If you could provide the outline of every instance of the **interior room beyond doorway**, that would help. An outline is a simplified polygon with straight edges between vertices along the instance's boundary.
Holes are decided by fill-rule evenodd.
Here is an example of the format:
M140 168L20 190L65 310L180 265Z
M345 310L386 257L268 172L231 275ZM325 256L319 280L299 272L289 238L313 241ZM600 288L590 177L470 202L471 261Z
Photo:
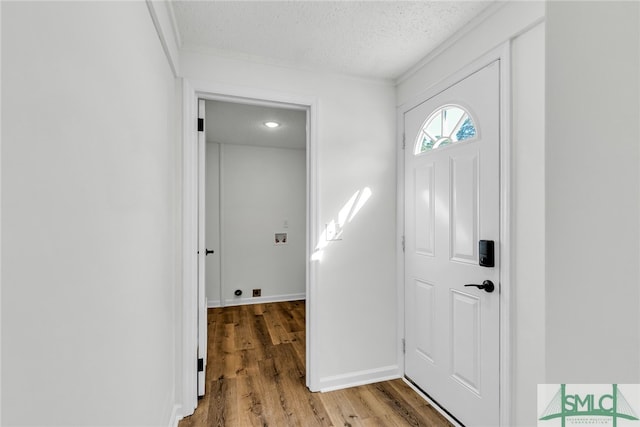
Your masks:
M206 100L206 248L215 251L206 257L206 288L207 306L212 307L306 299L305 274L307 172L306 168L307 110L222 101Z

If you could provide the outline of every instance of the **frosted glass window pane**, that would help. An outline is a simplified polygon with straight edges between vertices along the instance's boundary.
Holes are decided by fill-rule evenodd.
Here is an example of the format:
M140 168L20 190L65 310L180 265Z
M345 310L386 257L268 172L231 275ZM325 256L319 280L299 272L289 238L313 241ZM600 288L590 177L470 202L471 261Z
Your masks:
M429 122L425 128L426 133L431 137L436 139L442 136L442 115L438 114Z
M443 123L444 121L443 130L443 135L451 135L458 126L461 119L465 114L463 110L458 108L451 108L443 110Z

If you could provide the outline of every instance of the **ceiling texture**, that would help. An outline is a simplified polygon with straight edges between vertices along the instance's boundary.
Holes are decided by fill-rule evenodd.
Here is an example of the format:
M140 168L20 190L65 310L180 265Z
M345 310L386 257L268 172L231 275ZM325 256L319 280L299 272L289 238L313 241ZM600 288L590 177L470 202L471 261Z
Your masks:
M282 1L207 1L171 0L169 5L174 16L180 49L276 65L389 81L396 80L427 56L445 41L474 23L496 1L469 1L312 1L304 0ZM207 101L207 142L304 149L306 145L306 115L305 111ZM266 120L275 120L283 126L270 130L263 125Z
M490 1L253 1L187 1L173 0L171 3L182 49L209 53L226 57L252 60L265 63L332 72L362 77L395 80L447 39L462 29L494 2Z

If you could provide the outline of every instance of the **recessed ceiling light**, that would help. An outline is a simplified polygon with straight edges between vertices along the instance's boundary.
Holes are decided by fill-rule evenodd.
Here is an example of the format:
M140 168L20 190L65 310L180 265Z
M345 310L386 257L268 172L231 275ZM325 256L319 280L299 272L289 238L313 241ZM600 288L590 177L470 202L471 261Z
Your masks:
M265 126L269 128L275 128L280 126L280 123L272 121L268 121L264 123Z

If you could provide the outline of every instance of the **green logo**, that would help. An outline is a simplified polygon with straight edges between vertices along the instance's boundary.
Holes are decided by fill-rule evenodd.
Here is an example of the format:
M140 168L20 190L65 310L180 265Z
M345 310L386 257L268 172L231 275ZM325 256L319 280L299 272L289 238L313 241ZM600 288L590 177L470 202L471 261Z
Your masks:
M638 417L625 397L620 391L617 384L611 384L611 392L594 392L587 387L573 387L573 393L567 393L567 384L560 384L560 388L549 403L539 419L541 421L560 419L562 427L565 427L568 418L573 425L583 425L600 424L612 422L613 427L617 427L618 419L637 421Z

